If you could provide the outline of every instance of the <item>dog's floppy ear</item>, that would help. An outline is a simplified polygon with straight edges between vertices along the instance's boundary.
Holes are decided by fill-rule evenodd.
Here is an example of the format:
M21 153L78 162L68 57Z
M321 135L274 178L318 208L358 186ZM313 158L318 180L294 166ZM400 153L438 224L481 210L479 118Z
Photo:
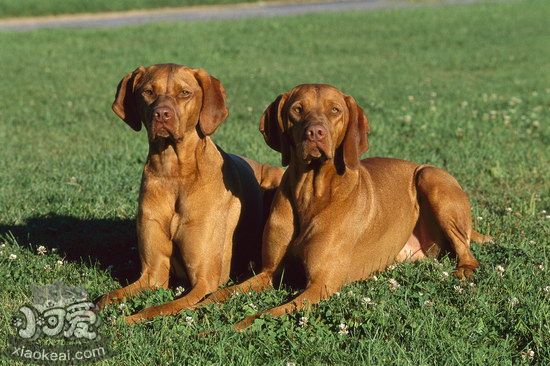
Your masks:
M226 97L225 90L219 80L211 76L204 69L195 69L194 72L196 79L202 89L203 95L202 105L199 118L199 127L203 135L206 136L211 135L228 116L228 110L225 103Z
M146 70L143 66L141 66L125 76L118 84L115 99L112 105L112 110L131 127L138 132L141 128L141 120L137 106L137 101L135 97L134 90L135 86Z
M368 150L368 138L367 136L370 131L368 120L364 114L363 110L356 102L354 98L350 96L346 96L345 98L349 113L349 119L342 143L342 152L343 164L350 169L357 169L359 165L359 160L362 154Z
M282 165L287 166L290 161L290 148L287 135L283 131L282 111L285 102L288 96L288 92L278 96L266 109L261 116L260 121L259 129L263 136L268 146L282 154Z

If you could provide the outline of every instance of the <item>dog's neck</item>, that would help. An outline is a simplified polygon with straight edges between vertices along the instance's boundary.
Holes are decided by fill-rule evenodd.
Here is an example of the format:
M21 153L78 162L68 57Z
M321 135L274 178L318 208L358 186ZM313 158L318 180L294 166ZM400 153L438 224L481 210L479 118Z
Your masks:
M145 167L146 171L160 177L175 177L184 178L190 175L198 176L205 169L211 170L217 162L221 162L222 158L215 145L208 136L202 137L196 132L186 133L183 139L176 141L166 139L150 142L148 159Z
M321 162L314 161L308 164L292 160L288 168L292 194L296 200L303 207L313 205L326 204L344 199L352 193L359 183L360 175L358 170L353 170L347 169L342 173L339 174L335 165L332 159Z

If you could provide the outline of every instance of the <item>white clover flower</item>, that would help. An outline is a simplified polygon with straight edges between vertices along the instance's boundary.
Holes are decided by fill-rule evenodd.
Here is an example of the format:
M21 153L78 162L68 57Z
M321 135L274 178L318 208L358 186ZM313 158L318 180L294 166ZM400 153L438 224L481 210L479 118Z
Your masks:
M537 243L533 240L531 240L530 239L529 244L533 245Z
M396 268L396 264L392 264L386 268L388 269L386 270L390 271L395 269Z
M248 305L251 309L256 310L257 310L257 306L255 304L251 303L248 304Z
M51 266L47 264L42 268L47 272L51 270Z
M505 210L507 211L505 212L511 213L513 211L511 207L507 207Z
M373 281L378 281L378 277L375 275L373 275L372 278Z
M175 289L175 296L180 296L184 293L185 289L185 288L181 286L177 286Z
M62 266L64 265L64 261L62 260L58 260L56 263L57 266Z
M505 271L505 268L501 265L497 265L495 268L496 271L498 275L502 277Z
M304 327L306 326L308 322L308 318L306 317L300 317L298 324L300 327Z
M408 115L406 115L403 117L403 121L406 123L411 123L412 121L412 116Z
M545 286L543 289L544 292L549 293L550 293L550 286Z
M521 355L522 359L527 360L533 360L535 355L535 352L531 349L530 348L525 351L521 352Z
M434 305L434 302L431 300L425 300L424 302L424 306L430 307Z
M400 286L400 285L397 280L393 279L389 279L389 281L388 281L390 285L390 290L393 291L397 290Z
M483 219L483 217L482 216L478 216L477 219L478 221L482 221Z
M470 282L469 285L471 288L475 288L476 286L477 285L473 282Z
M294 362L288 362L287 361L286 366L296 366L296 363Z
M37 248L37 253L41 255L42 255L46 254L47 250L47 248L45 246L41 245Z
M338 333L341 334L345 335L349 334L349 330L348 326L344 323L340 323L338 327L339 329Z
M463 293L463 291L464 291L462 287L458 285L454 285L453 287L456 292L459 293Z
M0 248L5 248L6 246L5 242L4 244L3 242L1 245L0 243ZM545 211L544 212L545 214Z
M542 264L538 264L537 267L539 270L544 271L545 269L544 263L540 263Z
M514 106L521 103L523 101L519 98L517 97L512 97L509 101L508 103L510 106Z
M519 304L519 299L517 297L513 297L509 300L509 304L513 307Z
M408 101L412 102L413 100L414 102L414 98L415 99L413 95L409 95L408 97Z
M546 219L550 219L550 215L546 215L545 217Z
M126 303L122 302L124 303L120 303L118 306L119 309L121 310L125 310L127 307Z
M11 260L15 260L17 259L17 255L12 253L13 254L10 254L8 258Z
M545 215L547 211L543 209L544 210L542 210L539 212L543 215ZM6 246L5 245L4 243L2 247Z
M448 278L449 277L449 273L447 271L443 271L442 273L442 277L444 278Z
M369 297L363 297L361 301L362 301L363 305L366 307L370 306L375 305L375 302Z
M186 324L190 326L191 325L195 322L194 321L193 317L189 316L186 316L185 319Z
M354 295L353 291L351 290L350 289L347 293L347 295L351 297L352 296Z

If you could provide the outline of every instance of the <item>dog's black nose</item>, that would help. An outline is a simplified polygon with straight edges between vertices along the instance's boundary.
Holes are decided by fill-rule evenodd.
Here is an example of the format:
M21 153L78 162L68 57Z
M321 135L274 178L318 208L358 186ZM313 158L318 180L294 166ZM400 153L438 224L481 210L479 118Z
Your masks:
M167 107L156 107L153 112L155 121L164 123L170 121L173 117L174 115L171 109Z
M326 128L322 125L318 124L314 124L307 127L305 133L306 134L306 138L310 141L319 141L325 138L327 132Z

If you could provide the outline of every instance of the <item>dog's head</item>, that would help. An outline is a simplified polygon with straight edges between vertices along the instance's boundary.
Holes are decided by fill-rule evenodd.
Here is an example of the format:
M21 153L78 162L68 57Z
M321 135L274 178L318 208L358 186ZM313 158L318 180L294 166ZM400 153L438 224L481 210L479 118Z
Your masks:
M123 120L135 130L139 131L143 123L146 127L150 142L161 139L182 140L185 134L196 129L201 136L207 136L213 133L229 114L225 104L225 90L219 81L201 69L194 69L179 65L169 64L159 64L146 67L141 66L127 75L120 81L112 107L113 111Z
M268 107L263 114L260 121L260 128L265 140L270 147L282 153L282 165L295 164L303 164L307 166L313 162L317 164L322 164L333 162L339 172L343 172L345 168L354 169L358 168L360 155L369 149L367 135L369 131L368 121L362 109L351 96L346 95L330 85L318 84L305 84L297 86L288 92L278 96Z

